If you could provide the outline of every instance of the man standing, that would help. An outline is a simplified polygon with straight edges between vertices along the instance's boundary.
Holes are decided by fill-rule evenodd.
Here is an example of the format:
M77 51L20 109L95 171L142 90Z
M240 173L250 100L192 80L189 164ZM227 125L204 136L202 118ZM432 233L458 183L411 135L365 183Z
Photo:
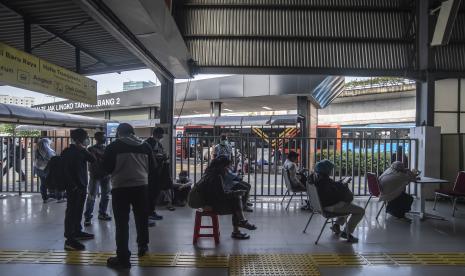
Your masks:
M220 138L220 143L218 144L214 147L213 158L217 158L221 156L224 156L228 158L228 160L232 160L232 148L230 144L229 143L227 136L223 134Z
M86 131L82 129L76 129L71 131L71 138L73 143L62 152L64 174L66 186L67 198L67 204L65 216L65 231L64 235L66 239L64 246L66 250L85 250L85 246L77 240L93 239L94 235L82 231L81 223L86 194L88 180L87 167L87 162L95 162L94 157L88 152L86 148L90 143L88 135Z
M153 176L154 160L150 146L139 139L134 134L134 130L132 126L126 123L123 123L118 126L116 135L117 139L108 146L105 151L103 164L107 173L111 174L112 196L112 204L115 221L116 231L116 257L110 257L107 261L107 266L116 269L126 269L131 267L130 260L131 253L128 248L129 230L129 217L131 206L132 208L137 232L138 256L144 256L148 250L149 234L148 235L147 192L147 187L149 182Z
M104 132L96 132L94 136L96 141L95 145L91 146L88 150L94 157L97 160L89 166L90 181L89 182L87 199L86 204L86 209L84 214L85 218L84 226L90 226L93 215L94 205L100 187L100 199L98 220L111 221L111 217L107 213L107 209L109 201L110 187L110 177L103 167L103 158L106 145L106 137Z
M152 150L153 155L156 161L155 168L156 166L156 176L153 178L159 180L157 183L149 183L149 193L148 197L149 211L149 220L162 220L164 217L156 213L156 204L161 192L167 185L163 185L166 180L167 179L163 179L163 170L166 162L168 158L161 143L161 139L163 138L164 130L160 127L156 127L152 133L152 137L148 138L145 142L149 144Z

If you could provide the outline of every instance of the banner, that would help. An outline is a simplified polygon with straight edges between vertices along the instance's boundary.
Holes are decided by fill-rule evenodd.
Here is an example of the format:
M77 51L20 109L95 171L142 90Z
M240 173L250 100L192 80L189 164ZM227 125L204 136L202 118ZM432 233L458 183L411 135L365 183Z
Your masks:
M16 49L0 42L0 83L33 91L90 104L97 104L97 82L93 80L51 63L27 53Z

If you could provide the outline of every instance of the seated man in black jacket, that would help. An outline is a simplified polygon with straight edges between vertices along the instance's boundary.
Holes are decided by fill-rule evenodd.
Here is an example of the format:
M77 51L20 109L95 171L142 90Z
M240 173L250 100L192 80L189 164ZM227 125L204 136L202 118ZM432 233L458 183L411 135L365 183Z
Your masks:
M352 203L353 196L347 185L341 182L337 182L330 178L330 175L335 165L329 160L322 160L315 165L315 171L316 175L313 176L318 192L319 199L324 210L331 213L337 213L350 214L350 218L347 223L346 228L342 233L340 227L340 226L344 225L346 219L345 216L339 217L335 223L331 228L335 234L340 235L349 242L357 243L358 239L352 235L358 223L360 222L364 215L364 209Z

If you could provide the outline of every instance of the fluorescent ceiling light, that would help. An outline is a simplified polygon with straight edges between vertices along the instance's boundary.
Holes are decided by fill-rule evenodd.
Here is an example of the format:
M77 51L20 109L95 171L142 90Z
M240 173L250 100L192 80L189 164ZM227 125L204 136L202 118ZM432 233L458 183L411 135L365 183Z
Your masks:
M224 108L225 111L232 112L233 110L226 108Z
M262 106L262 108L268 110L272 110L272 108L266 106Z

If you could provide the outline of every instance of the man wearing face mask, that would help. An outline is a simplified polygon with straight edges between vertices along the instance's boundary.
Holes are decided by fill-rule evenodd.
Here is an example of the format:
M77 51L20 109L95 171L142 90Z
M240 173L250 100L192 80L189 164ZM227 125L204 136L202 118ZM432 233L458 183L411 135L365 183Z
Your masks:
M217 158L221 156L224 156L228 158L228 160L231 160L232 158L232 148L229 143L227 136L223 134L220 138L220 143L216 145L214 149L213 158Z
M86 131L82 129L76 129L71 131L72 144L63 151L62 155L67 197L67 206L65 216L65 231L64 235L66 239L64 246L66 250L85 250L85 246L77 240L93 239L94 235L82 231L81 223L85 201L88 181L87 166L87 162L94 162L95 158L85 149L90 145L90 140Z
M95 157L96 161L89 166L89 171L90 179L88 188L88 192L86 204L86 209L84 214L85 218L84 226L90 226L93 215L94 205L100 187L100 199L98 219L104 221L111 221L112 217L107 214L107 210L111 188L110 187L110 175L103 169L103 158L106 145L106 137L104 132L96 132L94 136L97 143L88 149L91 154Z

